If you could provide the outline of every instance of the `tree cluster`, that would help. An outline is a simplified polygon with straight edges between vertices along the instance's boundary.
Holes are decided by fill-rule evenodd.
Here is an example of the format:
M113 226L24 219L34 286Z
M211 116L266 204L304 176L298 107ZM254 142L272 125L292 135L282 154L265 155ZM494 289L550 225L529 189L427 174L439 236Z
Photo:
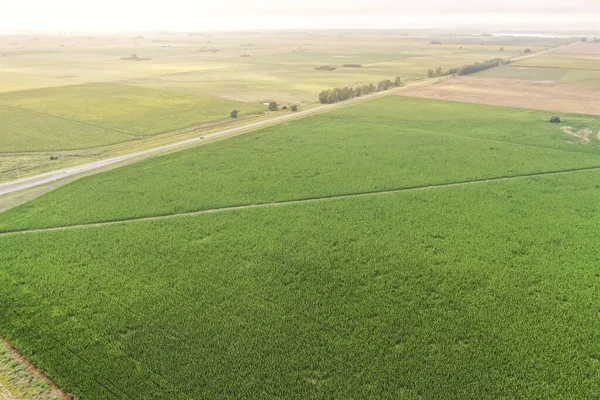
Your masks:
M317 70L331 71L336 70L336 68L331 66L321 66L319 67L314 68Z
M552 116L549 121L551 123L560 123L561 121L560 117L556 116Z
M376 92L387 90L393 87L402 86L402 81L400 77L397 77L392 81L388 79L378 82L377 85L371 84L354 87L350 87L336 88L322 91L319 95L319 101L323 104L330 104L351 99L351 98L358 97Z
M457 73L458 69L459 68L448 69L450 70L444 71L443 71L441 67L437 67L435 70L431 69L429 69L427 74L428 78L438 77L450 75Z
M491 68L496 67L501 64L503 60L500 58L496 58L489 60L487 60L481 63L477 62L473 64L461 66L456 72L457 75L465 75L470 74Z

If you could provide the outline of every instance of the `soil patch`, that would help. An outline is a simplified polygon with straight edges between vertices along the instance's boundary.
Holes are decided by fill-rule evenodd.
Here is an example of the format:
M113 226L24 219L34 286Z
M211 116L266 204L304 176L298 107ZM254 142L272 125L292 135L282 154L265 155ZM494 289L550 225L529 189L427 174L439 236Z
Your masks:
M398 95L494 105L550 111L576 113L594 115L600 115L600 89L590 89L577 86L559 83L538 82L515 79L474 77L459 77L451 79L444 80L436 84L397 92Z

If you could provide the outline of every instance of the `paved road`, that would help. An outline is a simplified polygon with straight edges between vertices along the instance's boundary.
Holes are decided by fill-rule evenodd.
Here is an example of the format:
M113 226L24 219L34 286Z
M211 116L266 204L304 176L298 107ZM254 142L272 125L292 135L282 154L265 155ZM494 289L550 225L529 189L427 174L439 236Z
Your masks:
M352 99L339 103L320 106L312 109L284 115L261 121L223 130L213 133L145 150L77 166L41 174L0 184L0 196L49 183L55 181L130 160L158 154L168 150L182 149L190 145L207 139L251 130L311 115L331 109L344 106L372 98L387 95L402 90L432 84L452 76L433 78L387 91L380 92ZM511 61L517 61L551 52L564 47L561 46L544 51L522 56L511 58ZM575 43L567 46L575 46L581 43Z
M69 177L130 160L158 154L170 150L183 149L192 144L201 142L207 139L256 129L287 121L312 115L331 109L344 106L369 99L386 95L401 90L431 84L447 78L448 77L435 78L389 90L355 98L340 103L323 105L312 109L291 113L265 120L223 130L217 132L140 151L77 166L49 172L4 183L0 184L0 196L52 182Z

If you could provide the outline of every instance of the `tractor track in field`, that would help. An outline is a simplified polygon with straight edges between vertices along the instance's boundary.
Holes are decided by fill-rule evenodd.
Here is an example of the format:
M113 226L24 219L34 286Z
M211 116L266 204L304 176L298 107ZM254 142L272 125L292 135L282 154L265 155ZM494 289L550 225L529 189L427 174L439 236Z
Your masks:
M385 190L335 195L300 199L232 206L179 213L167 214L152 216L129 218L118 220L99 222L68 225L53 227L9 231L0 233L0 237L12 236L56 231L60 231L120 225L138 222L168 220L166 219L189 217L200 215L250 209L314 203L318 202L383 195L448 188L484 183L490 183L538 177L590 171L596 171L600 170L600 166L593 166L580 168L552 171L548 171L500 177L476 179L467 181L455 182Z

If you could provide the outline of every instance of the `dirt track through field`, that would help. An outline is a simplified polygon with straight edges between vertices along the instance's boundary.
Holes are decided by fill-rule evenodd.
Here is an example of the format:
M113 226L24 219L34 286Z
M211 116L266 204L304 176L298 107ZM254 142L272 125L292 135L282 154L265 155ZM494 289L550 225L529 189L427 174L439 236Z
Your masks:
M175 218L196 216L198 215L250 209L302 204L327 201L383 195L418 191L439 189L485 183L489 183L507 181L542 176L555 175L600 170L600 166L589 167L565 170L540 172L527 174L481 179L466 181L395 189L345 194L285 201L233 206L189 212L126 219L94 223L80 224L46 228L22 230L0 233L0 237L46 232L91 228L125 224L146 221L157 221Z

